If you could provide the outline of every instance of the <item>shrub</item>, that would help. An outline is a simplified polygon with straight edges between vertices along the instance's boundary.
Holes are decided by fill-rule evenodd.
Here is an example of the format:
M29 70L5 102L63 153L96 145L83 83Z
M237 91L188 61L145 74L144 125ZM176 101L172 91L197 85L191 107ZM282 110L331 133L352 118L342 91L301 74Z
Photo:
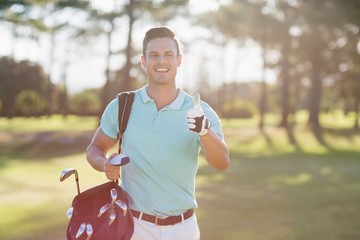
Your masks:
M257 108L252 102L239 100L235 100L230 102L226 102L224 105L223 117L226 118L251 118L255 115L257 114Z
M75 95L71 97L70 102L70 111L73 113L80 115L97 115L101 107L98 95L96 92L90 91L86 91Z
M37 116L42 115L44 111L46 106L45 100L40 95L40 94L33 90L24 90L17 94L17 95L15 99L15 111L22 115L26 117L33 116Z

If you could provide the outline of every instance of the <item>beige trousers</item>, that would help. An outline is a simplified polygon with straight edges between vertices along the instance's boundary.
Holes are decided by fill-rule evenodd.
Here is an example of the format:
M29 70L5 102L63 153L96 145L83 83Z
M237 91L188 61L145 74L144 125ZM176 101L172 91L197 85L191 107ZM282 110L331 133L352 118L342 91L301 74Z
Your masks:
M180 223L174 225L164 226L158 226L152 223L134 218L134 233L131 240L200 240L200 233L195 213L194 215Z

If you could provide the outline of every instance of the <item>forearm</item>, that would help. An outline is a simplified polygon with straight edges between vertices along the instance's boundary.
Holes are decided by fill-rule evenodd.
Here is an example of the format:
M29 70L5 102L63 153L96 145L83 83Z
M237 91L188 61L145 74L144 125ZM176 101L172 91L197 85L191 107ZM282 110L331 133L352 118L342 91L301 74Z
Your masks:
M110 138L105 134L103 132L100 127L96 131L92 140L86 151L86 157L91 166L95 169L99 171L104 172L108 179L111 180L118 179L120 176L120 171L119 173L120 167L118 166L112 166L109 159L110 159L116 155L116 153L111 154L109 158L107 158L108 151L116 144L117 140Z
M228 149L226 145L216 134L213 130L209 129L209 133L207 135L200 137L202 148L204 152L205 157L208 163L215 168L222 171L226 170L229 167L230 163L229 153Z
M104 172L104 165L107 160L106 156L106 152L98 146L92 143L88 146L88 147L86 151L86 156L87 160L93 168L99 171Z

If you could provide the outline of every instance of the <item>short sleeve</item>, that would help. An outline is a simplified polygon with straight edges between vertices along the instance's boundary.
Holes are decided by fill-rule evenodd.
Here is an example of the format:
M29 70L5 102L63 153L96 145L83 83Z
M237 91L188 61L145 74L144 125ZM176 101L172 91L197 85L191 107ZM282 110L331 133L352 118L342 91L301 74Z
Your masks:
M104 133L108 136L114 139L117 139L118 129L118 103L117 98L110 102L103 113L102 118L101 116L100 126Z
M208 119L210 123L211 127L216 134L220 137L220 139L224 140L224 135L222 131L221 121L217 114L216 113L207 103L203 102L201 106L203 110L205 115Z

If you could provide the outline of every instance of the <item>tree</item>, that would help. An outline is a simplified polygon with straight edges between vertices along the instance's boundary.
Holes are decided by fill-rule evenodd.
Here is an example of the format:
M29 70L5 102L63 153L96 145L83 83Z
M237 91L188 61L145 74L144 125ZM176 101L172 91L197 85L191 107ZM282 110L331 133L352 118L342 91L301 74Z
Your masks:
M27 90L32 90L33 92L30 94L26 93L24 97L23 96L24 101L19 101L22 103L26 102L29 98L33 100L42 98L46 99L47 95L47 90L51 84L48 80L48 78L41 66L36 63L28 61L22 61L18 63L11 58L7 57L2 57L0 60L0 97L3 103L2 115L12 118L15 113L15 100L20 92ZM34 97L34 91L39 97ZM35 102L40 102L36 100Z
M333 30L342 26L342 15L341 17L334 4L335 1L312 1L304 0L299 2L298 11L300 13L296 23L302 32L298 39L299 39L300 48L303 50L305 59L311 63L311 67L309 75L311 83L308 96L309 96L308 103L309 116L308 123L311 128L315 130L320 129L319 115L320 111L320 103L322 95L323 79L332 74L335 68L335 62L329 62L329 57L331 54L328 49L328 43L333 37Z
M50 1L34 0L22 1L5 1L0 4L0 20L5 21L11 24L14 37L15 38L19 36L28 38L38 42L42 34L48 34L50 43L48 66L48 81L50 82L52 78L53 67L55 62L55 58L54 54L57 43L57 37L65 31L69 31L70 28L74 29L77 27L71 25L67 19L62 16L67 13L71 12L74 16L78 10L85 11L88 5L88 1L76 0L58 0ZM47 105L46 110L47 114L51 113L52 106L50 104L52 103L53 87L51 84L48 85L46 101ZM67 95L66 86L66 69L63 70L62 80L64 88L63 96L66 102ZM31 29L31 31L20 31L25 29ZM30 32L30 34L24 34L21 32ZM64 64L64 68L68 67L68 64ZM78 32L72 35L79 36ZM12 54L14 57L14 50ZM66 103L64 106L66 108ZM66 109L64 111L66 114Z
M346 34L347 42L346 46L344 46L344 51L345 59L342 59L342 66L344 66L346 71L347 80L349 80L343 84L348 87L347 96L352 96L353 101L352 108L356 115L354 122L354 129L359 129L360 107L360 50L359 46L360 42L360 17L358 13L360 9L360 2L357 0L349 0L342 3L338 3L339 7L342 11L342 15L345 19L344 29Z
M266 2L262 1L255 2L255 1L234 1L229 4L221 6L217 12L209 12L199 16L199 22L208 28L213 28L225 37L227 41L235 40L240 45L250 38L258 42L262 49L263 71L261 82L261 93L258 106L260 115L259 128L262 129L264 125L264 118L266 110L267 96L267 86L265 76L265 71L268 66L267 61L267 49L273 44L273 40L276 33L269 29L273 29L275 22L269 14L264 14L263 9L266 5ZM243 14L239 14L240 11Z

